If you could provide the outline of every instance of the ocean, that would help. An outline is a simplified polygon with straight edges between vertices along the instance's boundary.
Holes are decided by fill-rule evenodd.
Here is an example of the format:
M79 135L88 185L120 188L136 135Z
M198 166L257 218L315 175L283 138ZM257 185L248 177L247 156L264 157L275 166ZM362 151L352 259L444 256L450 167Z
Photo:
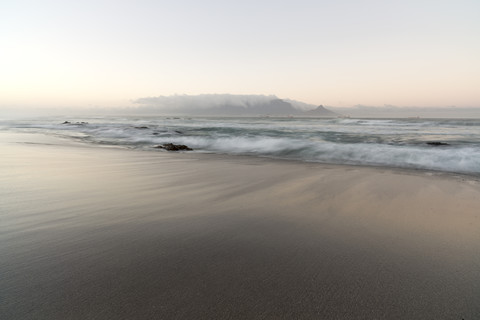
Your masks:
M8 131L46 134L94 145L103 146L112 146L158 152L168 152L154 147L167 143L186 145L194 150L188 152L257 156L308 162L416 169L480 175L480 119L432 119L414 118L410 119L296 118L255 117L247 118L228 118L145 116L84 116L80 117L43 117L19 120L0 120L0 131Z

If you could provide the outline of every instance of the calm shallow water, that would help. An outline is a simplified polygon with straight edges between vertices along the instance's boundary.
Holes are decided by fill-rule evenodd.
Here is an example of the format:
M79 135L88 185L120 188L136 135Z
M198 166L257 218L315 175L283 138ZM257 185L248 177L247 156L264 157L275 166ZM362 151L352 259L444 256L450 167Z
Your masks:
M165 143L184 144L199 152L260 156L314 162L360 165L367 165L434 170L474 174L480 174L480 119L342 119L258 118L177 118L157 116L101 116L97 117L55 118L41 118L11 121L5 120L0 121L0 130L40 133L58 136L82 142L100 145L112 145L145 150L158 150L152 147ZM70 124L62 124L67 119Z

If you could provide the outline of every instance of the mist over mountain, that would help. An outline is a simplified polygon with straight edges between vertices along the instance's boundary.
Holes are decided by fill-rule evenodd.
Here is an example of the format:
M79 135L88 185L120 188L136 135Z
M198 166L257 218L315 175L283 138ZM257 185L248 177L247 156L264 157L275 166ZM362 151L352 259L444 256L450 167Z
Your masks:
M131 100L132 105L119 107L91 106L36 107L27 107L0 105L0 119L25 118L39 116L56 116L60 115L71 116L129 114L151 115L206 116L284 116L307 117L340 117L363 118L407 118L411 117L428 118L480 118L480 107L410 107L389 105L377 106L356 105L351 107L338 107L308 104L300 101L288 99L281 99L274 95L245 95L223 94L202 94L200 95L180 95L148 97Z
M185 95L163 96L142 98L132 101L140 106L136 110L143 113L189 114L187 115L209 115L232 116L264 115L281 116L305 116L328 117L334 117L339 115L321 106L317 106L308 104L298 101L287 99L281 99L273 95L243 95L221 94L205 94L201 95Z

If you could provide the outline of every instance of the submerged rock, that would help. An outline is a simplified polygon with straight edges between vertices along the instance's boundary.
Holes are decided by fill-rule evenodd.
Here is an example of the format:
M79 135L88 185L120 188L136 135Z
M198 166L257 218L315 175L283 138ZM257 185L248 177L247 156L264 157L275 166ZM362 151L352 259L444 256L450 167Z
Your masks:
M167 143L165 144L156 146L155 148L166 149L164 150L171 151L189 151L194 150L185 145L176 145L172 143Z
M437 146L446 146L450 144L442 142L438 142L432 141L434 142L427 142L428 145Z
M87 122L82 122L84 121L80 122L75 122L65 121L61 124L65 124L80 125L85 125L89 123Z

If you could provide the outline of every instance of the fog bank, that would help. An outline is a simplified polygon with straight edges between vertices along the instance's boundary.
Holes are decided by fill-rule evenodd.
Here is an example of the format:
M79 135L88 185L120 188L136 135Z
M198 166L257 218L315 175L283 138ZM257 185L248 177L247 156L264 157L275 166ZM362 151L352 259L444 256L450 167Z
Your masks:
M317 106L289 99L281 99L274 95L244 95L222 94L203 94L201 95L181 95L150 97L136 99L132 102L140 106L136 109L143 113L187 114L192 115L219 115L234 116L257 115L274 115L283 116L287 115L298 116L311 116L330 117L338 115L326 109L322 106Z

